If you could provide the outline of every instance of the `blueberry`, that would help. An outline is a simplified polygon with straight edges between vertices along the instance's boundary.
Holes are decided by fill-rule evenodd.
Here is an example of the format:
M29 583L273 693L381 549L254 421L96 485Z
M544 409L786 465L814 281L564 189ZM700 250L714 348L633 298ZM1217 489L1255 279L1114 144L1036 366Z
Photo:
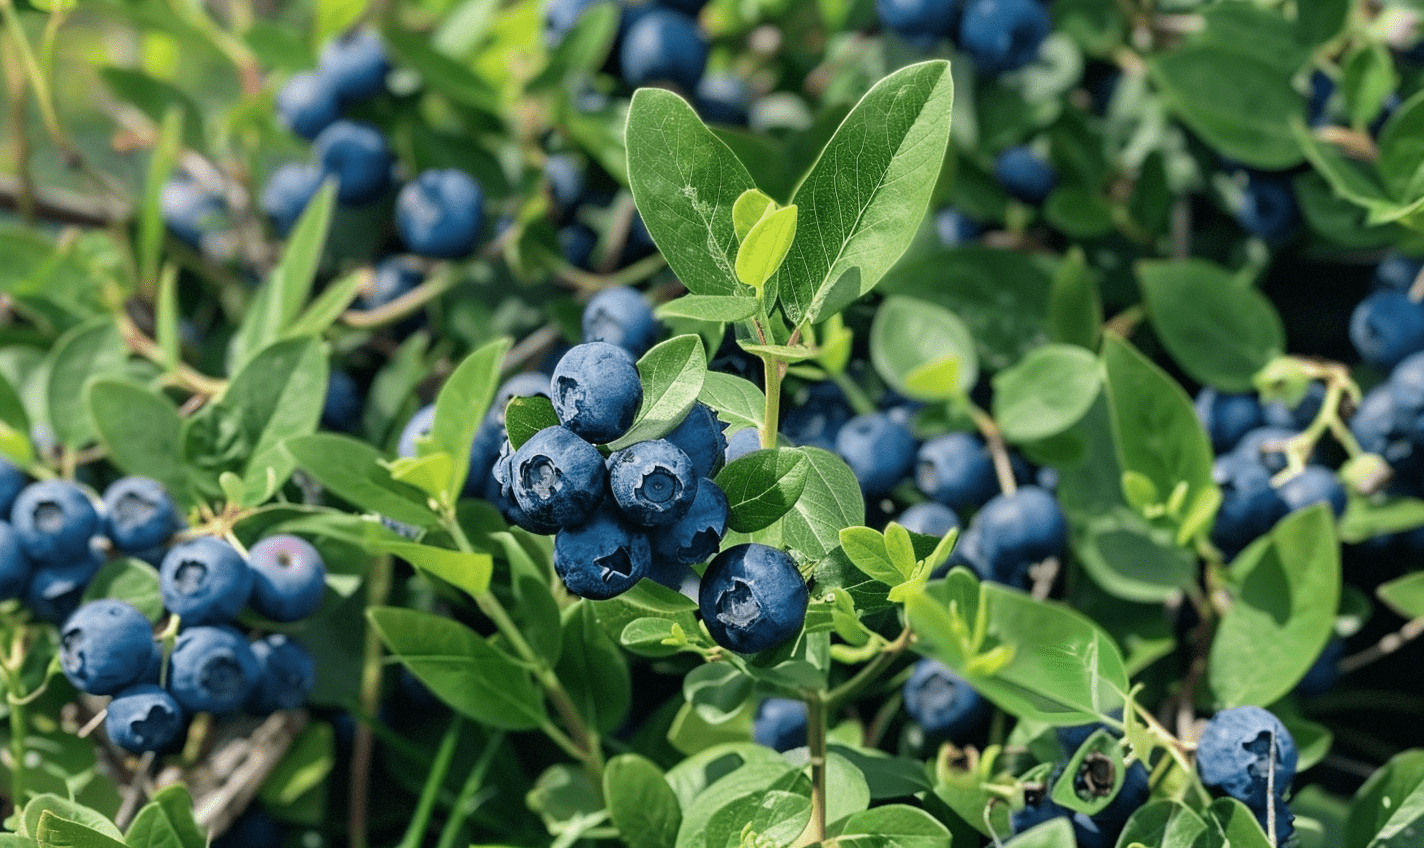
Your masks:
M652 552L655 562L673 562L684 566L704 562L716 553L727 528L729 506L724 491L711 480L704 478L697 483L695 498L685 515L668 525L658 528L652 536Z
M753 721L753 740L782 753L806 745L807 729L807 708L805 702L800 700L773 697L763 699L758 706Z
M114 744L132 753L160 752L169 748L184 732L185 722L182 708L170 693L154 684L143 683L128 688L116 695L107 706L105 720L106 733Z
M396 225L402 239L413 252L424 256L454 259L463 258L473 252L481 227L483 212L483 192L479 184L466 173L457 169L431 169L423 172L400 190L396 203Z
M79 607L88 582L97 570L97 566L87 575L77 576L72 568L41 565L34 569L24 591L23 602L36 619L58 625L69 618Z
M1336 89L1335 81L1322 71L1317 69L1313 71L1309 80L1310 86L1309 98L1307 105L1307 124L1313 128L1328 125L1330 121L1329 108L1329 102Z
M319 71L339 101L350 103L374 97L383 90L389 66L384 46L379 35L368 30L357 29L328 40L322 49L319 61Z
M565 527L577 525L590 518L603 502L607 476L602 455L592 446L564 427L549 427L536 433L511 456L509 468L512 473L511 490L521 510L537 522Z
M1025 145L1007 149L998 155L995 164L995 174L1000 184L1011 197L1028 204L1038 205L1044 202L1057 184L1058 176L1054 168ZM1031 4L1033 0L1022 0Z
M299 537L287 534L277 534L262 539L250 548L248 561L252 574L251 605L254 611L270 620L285 623L294 622L311 615L318 609L325 594L326 567L320 555L312 545Z
M983 227L960 211L953 208L944 208L935 215L935 228L941 244L947 247L953 247L974 242L982 235Z
M565 154L553 154L545 160L544 175L551 199L557 209L566 215L572 212L579 202L584 192L584 176L581 168L573 157Z
M631 221L623 251L619 257L619 267L623 267L634 262L652 255L657 252L657 247L646 227L641 215L635 212Z
M643 390L637 370L630 355L622 349L605 342L589 342L572 347L560 360L553 373L552 382L554 408L561 422L577 435L596 443L612 441L625 433L632 424L643 399Z
M984 504L998 492L999 486L992 459L983 440L970 433L955 432L938 436L923 444L917 454L914 472L917 485L924 494L936 501L957 510L973 509Z
M551 0L547 5L545 11L544 38L546 46L551 47L557 46L574 26L584 12L599 0Z
M933 578L941 578L953 567L964 566L981 576L989 574L990 570L984 556L984 547L980 522L972 519L967 527L957 540L949 559L931 574Z
M512 467L513 450L508 440L505 439L491 471L491 476L484 491L485 497L498 509L505 520L530 532L545 535L552 535L560 529L560 525L547 521L540 521L528 515L519 505L514 495L513 484L515 477Z
M1370 293L1356 307L1350 319L1350 339L1364 362L1384 368L1392 368L1409 355L1424 350L1424 305L1411 301L1405 291L1384 289Z
M261 677L261 666L245 638L234 629L224 626L195 626L186 628L179 634L171 659L169 690L180 706L188 713L209 712L219 715L239 710L251 696Z
M597 233L582 222L574 222L558 228L557 239L561 254L570 265L585 270L592 270L593 255L599 240Z
M808 589L793 559L784 551L757 543L746 543L726 549L713 559L703 576L699 594L699 604L703 619L713 639L721 646L742 654L753 654L778 646L796 637L801 631L809 601Z
M1205 387L1197 395L1195 401L1196 414L1209 436L1214 452L1221 453L1231 450L1247 432L1263 424L1262 407L1254 394L1232 394L1220 392L1213 388Z
M1047 10L1033 0L967 0L959 27L960 47L971 55L978 70L984 74L996 75L1023 67L1036 59L1041 45L1051 29L1051 22Z
M1010 812L1010 824L1012 833L1019 834L1031 828L1057 818L1071 816L1071 811L1059 805L1051 799L1049 790L1056 778L1050 778L1047 783L1048 788L1043 790L1035 789L1025 791L1025 806Z
M831 385L830 389L813 389L807 402L788 411L782 418L780 429L794 444L821 448L830 452L835 452L836 439L840 431L854 415L837 388Z
M1328 503L1337 518L1343 513L1346 506L1346 493L1336 474L1329 468L1321 465L1309 464L1299 473L1282 482L1277 488L1278 494L1292 512L1299 510L1316 503Z
M432 403L422 407L410 418L400 434L397 445L397 455L404 458L415 457L417 453L417 440L428 434L433 424L436 406Z
M309 71L293 75L276 95L276 109L281 123L296 135L308 140L315 139L322 132L341 118L341 108L331 81L319 72Z
M1211 533L1211 541L1228 556L1234 556L1255 539L1267 532L1290 508L1271 484L1271 473L1258 463L1241 454L1233 453L1217 458L1213 464L1213 478L1220 488L1222 499Z
M24 471L4 457L0 457L0 516L9 516L16 498L27 484L27 478Z
M837 433L835 443L836 451L846 462L855 474L865 495L872 498L886 495L898 482L909 474L914 462L916 446L915 439L908 426L887 413L868 413L851 418Z
M751 88L745 79L734 74L723 72L706 74L699 82L695 94L697 110L705 122L742 126L746 125L752 97Z
M160 193L160 210L166 227L176 238L194 248L201 248L204 234L225 228L226 205L222 196L208 190L186 174L178 173L169 178L164 184Z
M174 546L165 557L160 568L160 587L166 608L181 617L185 625L211 624L233 620L247 603L254 583L253 571L243 557L228 543L212 536L200 536Z
M1315 661L1294 688L1294 694L1302 698L1313 698L1325 694L1333 688L1340 675L1339 662L1345 655L1346 641L1339 636L1334 634L1328 641Z
M959 518L952 509L937 502L926 502L913 505L902 512L896 521L909 531L931 536L942 537L951 530L960 526Z
M361 420L362 402L359 388L353 378L343 370L333 369L329 375L327 390L323 402L320 424L324 429L351 432Z
M727 447L727 441L723 433L725 426L711 407L701 402L696 402L679 425L667 434L663 438L683 451L692 462L694 472L698 477L711 478L724 466Z
M1372 281L1376 288L1390 289L1408 292L1424 268L1424 259L1393 252L1385 255L1376 266Z
M1067 523L1053 495L1035 486L1021 486L1012 494L999 494L992 499L975 515L974 523L979 526L983 560L990 578L1012 585L1022 585L1027 581L1027 567L1049 558L1062 555L1067 542Z
M138 681L145 670L154 642L151 624L143 614L126 602L113 599L100 599L84 604L65 622L60 632L60 660L65 676L78 690L97 695L111 695Z
M1264 467L1269 473L1274 474L1285 469L1287 461L1279 445L1298 435L1298 431L1291 428L1276 426L1263 426L1248 431L1241 439L1233 450L1231 455L1247 459Z
M297 709L305 705L308 696L314 687L316 676L315 660L304 647L282 634L271 634L264 638L251 642L250 647L260 670L257 681L246 703L247 711L257 715L266 715L281 709Z
M471 498L480 497L491 479L494 465L498 459L500 448L507 436L503 424L494 417L492 409L481 422L473 440L469 457L467 475L462 488L461 496Z
M1412 467L1417 457L1415 446L1396 424L1393 402L1388 384L1382 384L1366 392L1349 422L1351 432L1364 451L1382 456L1393 468Z
M638 442L612 454L607 461L609 489L618 505L629 519L642 526L651 527L669 525L685 515L694 500L699 483L691 461L684 452L665 439Z
M392 158L384 137L379 129L369 124L339 119L316 136L312 153L326 175L335 175L339 179L338 200L347 204L362 204L375 200L384 194L389 187Z
M656 340L659 328L652 310L637 290L624 286L617 286L604 289L593 296L584 308L581 321L584 342L605 342L621 347L636 358L646 352Z
M669 9L653 7L630 24L620 46L619 59L624 81L635 87L671 82L686 93L694 92L706 66L708 55L708 42L698 28L695 20L683 13Z
M1237 211L1237 220L1248 233L1270 241L1278 240L1290 234L1299 223L1299 212L1289 179L1283 176L1252 173L1243 195L1241 208Z
M1239 800L1255 810L1263 809L1268 799L1268 779L1272 766L1272 751L1274 747L1274 790L1279 796L1288 789L1296 772L1297 752L1295 742L1283 724L1270 711L1254 706L1244 706L1219 711L1207 724L1197 745L1196 758L1198 772L1204 784Z
M88 555L90 540L101 528L101 519L88 495L75 484L60 480L49 480L30 484L19 493L12 508L11 523L22 549L31 560L38 564L63 564L66 560L78 559Z
M1105 730L1117 737L1121 737L1121 731L1114 728L1103 722L1090 722L1086 724L1056 727L1054 733L1066 757L1071 758L1083 744L1098 730ZM1111 711L1110 715L1120 721L1122 717L1123 711L1119 708Z
M1390 397L1394 411L1394 425L1403 436L1416 444L1424 444L1424 351L1407 357L1394 368L1388 381Z
M917 40L932 40L949 36L958 11L958 0L876 0L876 9L881 23L885 28L905 37Z
M554 555L555 570L571 593L597 601L613 597L630 588L649 571L651 556L649 538L645 532L629 523L615 506L609 503L595 513L588 521L575 527L565 527L555 536Z
M141 551L163 544L183 526L183 522L166 490L161 483L150 478L131 476L122 478L109 485L104 493L106 534L117 550L125 552Z
M18 538L8 522L0 521L0 600L6 600L21 596L31 576L32 565L21 549Z
M754 427L747 427L734 433L727 441L727 446L724 453L725 462L729 463L761 448L759 431Z
M278 235L284 236L288 234L320 187L325 175L319 168L308 164L286 163L274 171L263 188L260 198L261 210L270 218Z
M916 662L912 674L903 687L904 705L907 713L928 733L957 738L975 729L988 715L990 704L951 669L939 661L929 658L923 658Z

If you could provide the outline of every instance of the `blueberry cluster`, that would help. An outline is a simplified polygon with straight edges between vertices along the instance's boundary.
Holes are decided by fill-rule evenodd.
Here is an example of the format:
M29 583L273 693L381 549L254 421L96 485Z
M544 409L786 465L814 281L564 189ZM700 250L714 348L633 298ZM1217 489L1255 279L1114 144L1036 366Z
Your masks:
M149 620L129 604L108 598L82 605L61 627L61 664L68 679L82 692L112 696L104 722L111 741L131 752L167 751L183 734L187 718L202 711L222 715L242 709L261 715L302 706L315 683L315 662L305 648L279 632L249 641L233 624L245 607L274 622L293 623L315 613L324 595L326 569L317 551L306 541L292 535L273 535L259 541L245 557L226 541L205 535L174 544L160 565L160 588L166 609L179 616L182 625L164 673L164 647L154 638Z
M953 38L958 46L973 59L976 70L983 74L993 76L1019 69L1033 62L1053 25L1048 12L1037 0L894 0L876 0L876 8L882 25L914 45L929 48L942 38Z
M1261 707L1245 706L1220 711L1208 722L1197 745L1196 762L1199 775L1206 786L1243 803L1253 811L1263 830L1268 830L1269 817L1273 817L1277 844L1284 845L1294 832L1294 818L1285 800L1296 771L1297 747L1290 733L1275 715Z
M1073 790L1085 802L1112 796L1103 808L1091 815L1071 810L1055 802L1051 796L1052 787L1058 783L1081 747L1099 730L1121 737L1120 732L1102 724L1095 723L1057 728L1055 733L1064 758L1055 764L1041 784L1026 784L1024 788L1024 805L1014 809L1009 819L1015 834L1055 818L1070 818L1078 848L1113 848L1129 817L1150 798L1150 775L1141 760L1135 760L1127 766L1115 794L1113 788L1117 781L1117 763L1106 755L1090 750L1081 758L1073 778Z

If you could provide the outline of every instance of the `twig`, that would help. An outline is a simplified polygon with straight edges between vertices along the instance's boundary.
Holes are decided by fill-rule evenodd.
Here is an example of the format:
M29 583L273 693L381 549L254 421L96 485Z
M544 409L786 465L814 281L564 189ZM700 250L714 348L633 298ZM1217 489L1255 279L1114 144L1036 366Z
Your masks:
M1007 447L999 427L990 415L976 405L969 403L969 412L978 430L985 441L991 456L1000 488L1005 495L1012 495L1017 491L1017 485Z
M1340 660L1337 667L1341 674L1347 674L1389 655L1424 634L1424 617L1418 617L1409 621L1396 632L1385 635L1379 642L1363 651Z
M1033 581L1031 595L1034 600L1043 601L1047 599L1061 567L1061 563L1057 557L1051 557L1034 566L1031 570Z

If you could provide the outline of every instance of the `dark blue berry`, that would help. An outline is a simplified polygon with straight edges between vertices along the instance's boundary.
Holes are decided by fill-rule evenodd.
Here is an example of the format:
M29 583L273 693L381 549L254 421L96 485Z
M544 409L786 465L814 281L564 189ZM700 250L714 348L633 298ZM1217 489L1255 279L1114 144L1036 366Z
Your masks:
M339 178L338 199L345 204L362 204L375 200L386 192L390 184L390 172L393 159L381 130L369 124L345 120L339 120L322 130L313 143L313 155L325 173Z
M592 297L583 310L581 322L584 342L606 342L622 348L638 358L651 347L657 338L659 327L652 310L639 292L629 287L616 286L604 289Z
M169 748L184 733L185 721L182 708L168 691L151 683L141 683L119 692L107 705L105 720L106 733L114 744L132 753L160 752Z
M1338 518L1346 508L1346 493L1336 474L1326 466L1312 464L1306 466L1302 471L1281 483L1276 489L1292 513L1316 503L1327 503Z
M138 681L145 671L154 643L151 624L143 614L126 602L113 599L100 599L84 604L65 623L60 631L60 660L65 676L78 690L97 695L112 695Z
M652 553L656 562L670 561L684 566L704 562L715 554L726 531L729 512L728 502L724 492L712 480L704 478L698 482L695 497L687 513L671 524L658 528L652 536Z
M996 75L1028 65L1036 59L1041 45L1051 29L1051 21L1047 10L1034 0L967 0L960 23L960 46L973 57L976 69L985 74Z
M844 425L836 435L836 451L846 462L855 474L865 495L872 498L886 495L897 483L908 475L914 462L916 442L908 426L889 413L871 413L854 417Z
M554 555L554 569L572 594L589 599L602 600L616 596L630 588L649 571L651 555L649 538L643 530L632 525L614 505L608 503L587 521L575 527L565 527L555 536Z
M254 580L253 573L247 562L229 543L211 536L200 536L173 546L165 557L160 568L160 587L166 608L181 617L185 625L212 624L234 620L249 600Z
M169 691L186 713L209 712L220 715L238 710L247 702L258 683L261 673L260 665L246 639L233 628L222 626L197 626L185 628L179 635L171 659Z
M149 478L132 476L122 478L109 485L104 493L105 519L105 532L117 550L125 552L141 551L163 544L183 526L183 522L166 490L160 482Z
M695 475L711 479L724 466L727 442L723 432L725 426L712 408L702 402L696 402L679 425L667 434L663 438L683 451L692 462Z
M415 253L430 257L456 259L467 256L473 251L480 232L483 214L483 192L479 184L465 172L455 169L431 169L423 172L400 190L396 203L396 225L403 241Z
M0 601L18 597L23 593L31 575L32 565L21 549L17 536L8 522L0 521Z
M30 484L19 493L12 508L11 523L23 551L33 562L57 565L87 556L91 539L101 528L101 519L88 495L75 484L60 480L48 480Z
M537 522L564 527L574 526L590 518L603 502L607 476L603 457L594 447L564 427L550 427L536 433L511 456L509 469L512 473L511 490L521 510Z
M572 432L594 443L604 443L618 438L631 426L643 399L643 391L638 372L630 355L621 348L604 342L592 342L574 346L559 361L552 376L553 404L560 421Z
M324 130L340 119L341 109L331 82L319 72L309 71L293 75L276 95L276 107L280 122L296 135L308 140L314 139Z
M288 234L322 184L324 173L315 166L297 163L287 163L274 170L263 188L260 198L261 210L271 219L275 231L282 237Z
M708 55L708 43L694 19L683 13L669 9L654 7L631 22L621 42L619 57L623 80L634 87L671 82L686 93L694 92L706 66Z
M249 551L248 562L253 578L250 601L253 610L264 617L277 622L294 622L310 616L318 609L325 594L326 567L320 555L312 545L299 537L287 534L277 534L261 539Z
M907 713L928 733L957 738L975 729L988 715L990 705L973 688L951 669L939 661L929 658L921 658L915 665L912 674L903 687L904 705Z
M979 526L983 560L991 579L1012 585L1026 584L1028 567L1051 557L1061 556L1067 544L1067 527L1066 520L1053 495L1035 486L1022 486L1012 494L1000 494L989 501L974 518L974 523Z
M999 487L992 459L983 440L970 433L955 432L938 436L923 444L917 453L914 472L917 485L925 495L955 510L974 509L984 504L998 492Z
M281 634L273 634L249 644L259 668L259 676L245 707L248 711L257 715L265 715L283 709L297 709L305 705L308 696L314 687L316 678L316 664L310 653L298 643Z
M351 103L375 96L383 90L389 65L381 38L370 30L356 29L331 39L323 46L319 60L319 70L340 102Z
M1424 306L1411 300L1405 291L1385 289L1370 293L1356 307L1350 319L1350 339L1364 362L1384 368L1392 368L1409 355L1424 350Z
M1208 434L1215 452L1222 453L1233 449L1245 433L1263 424L1263 415L1261 406L1255 395L1222 393L1209 386L1199 392L1195 400L1195 409L1198 417Z
M931 536L942 537L951 530L960 526L959 518L953 510L943 504L935 502L926 502L913 505L902 512L896 522L912 532Z
M699 604L704 621L713 638L719 645L739 653L752 654L778 646L796 637L803 625L809 601L808 589L793 559L784 551L757 543L746 543L726 549L713 559L703 577L699 594Z
M1058 176L1052 166L1026 146L1008 148L998 156L995 163L995 174L1000 184L1011 197L1028 204L1037 205L1044 202L1057 184ZM1031 4L1033 0L1023 0Z
M807 708L804 701L784 698L765 698L759 704L753 720L753 738L757 743L771 748L779 752L785 752L806 745L807 729Z
M1207 724L1196 750L1197 769L1203 783L1241 801L1254 809L1263 809L1268 799L1268 782L1273 782L1275 794L1283 794L1289 787L1296 771L1297 751L1293 738L1280 720L1267 710L1254 706L1245 706L1219 711Z

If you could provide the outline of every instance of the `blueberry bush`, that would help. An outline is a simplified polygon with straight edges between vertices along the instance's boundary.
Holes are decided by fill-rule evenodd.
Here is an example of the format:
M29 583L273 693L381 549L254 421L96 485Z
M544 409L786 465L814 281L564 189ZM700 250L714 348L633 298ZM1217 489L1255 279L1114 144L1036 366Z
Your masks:
M528 847L729 848L1407 848L1424 844L1424 685L1418 672L1424 608L1424 5L1414 0L312 0L0 0L4 116L0 162L0 518L0 848Z

